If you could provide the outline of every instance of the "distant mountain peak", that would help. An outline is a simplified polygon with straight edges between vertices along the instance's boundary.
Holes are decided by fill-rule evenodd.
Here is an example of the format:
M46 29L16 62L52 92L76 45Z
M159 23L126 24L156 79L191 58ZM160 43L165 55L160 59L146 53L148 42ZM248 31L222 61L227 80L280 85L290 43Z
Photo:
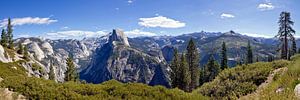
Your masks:
M128 40L128 38L127 37L121 29L113 29L113 30L110 34L109 39L109 43L114 44L112 45L116 45L116 43L120 43L125 45L126 46L130 46Z
M230 32L225 32L224 35L229 35L233 36L242 35L238 33L237 33L232 30L228 31Z

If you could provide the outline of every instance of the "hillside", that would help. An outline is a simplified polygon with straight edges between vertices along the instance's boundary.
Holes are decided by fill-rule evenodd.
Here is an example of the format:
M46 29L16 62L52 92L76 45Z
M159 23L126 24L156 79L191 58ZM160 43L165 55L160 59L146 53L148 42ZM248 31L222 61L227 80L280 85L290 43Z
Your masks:
M294 88L299 82L298 78L300 75L299 68L300 56L298 55L293 57L292 62L282 60L271 62L260 62L252 64L239 66L222 71L212 82L206 83L191 93L187 93L178 89L170 89L160 86L154 86L154 87L139 83L121 83L115 80L111 80L100 84L90 84L78 82L57 83L53 81L35 77L28 77L27 70L21 64L27 61L21 61L6 63L0 63L0 77L3 79L0 84L1 88L8 88L10 90L23 95L29 99L78 99L100 99L98 98L107 99L171 99L186 99L190 100L201 99L208 99L209 97L213 99L236 99L240 97L244 97L241 99L256 99L254 98L271 99L286 98L295 99L294 92ZM266 81L268 76L276 69L285 67L288 66L287 72L284 72L274 75L273 81L263 88L257 88ZM250 95L257 89L263 89L257 95L253 96ZM283 91L278 93L279 88L283 88ZM203 95L209 96L207 97L201 95Z
M109 99L113 100L118 99L167 99L171 100L178 99L196 99L205 100L209 98L197 94L189 93L185 93L184 91L177 89L168 89L164 87L160 86L156 86L154 87L143 84L137 83L121 83L117 81L113 80L108 81L101 84L90 84L73 82L61 83L57 83L53 81L40 78L32 77L28 77L24 68L20 66L20 62L13 63L0 63L0 76L4 80L0 83L0 87L4 87L22 94L28 99L53 99L62 100L69 99L90 100Z

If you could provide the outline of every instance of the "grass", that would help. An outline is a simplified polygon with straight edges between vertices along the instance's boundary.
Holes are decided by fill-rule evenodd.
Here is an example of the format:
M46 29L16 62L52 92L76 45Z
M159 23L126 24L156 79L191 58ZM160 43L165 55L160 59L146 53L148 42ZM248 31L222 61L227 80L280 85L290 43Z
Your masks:
M294 89L296 85L300 83L299 76L300 78L300 55L297 55L293 57L291 63L288 67L288 70L282 74L276 76L276 80L275 80L272 82L257 95L252 97L249 97L249 99L253 99L258 98L265 100L293 100L297 99L294 94ZM277 93L276 94L276 90L279 88L283 88L284 89L283 92Z
M205 100L210 98L206 97L199 94L191 93L187 93L181 90L177 89L168 89L164 87L160 86L154 86L154 87L143 84L137 83L121 83L117 81L113 80L105 82L101 84L86 84L74 82L58 83L50 80L46 80L42 78L28 77L25 71L25 69L18 65L21 62L15 62L13 63L0 63L0 75L4 80L0 84L1 87L9 88L11 90L19 93L23 95L29 99L50 99L63 100L67 99L86 100L97 100L106 99L111 100L128 99L141 100L139 99L152 100L176 100L180 99L195 100L195 99L200 100Z

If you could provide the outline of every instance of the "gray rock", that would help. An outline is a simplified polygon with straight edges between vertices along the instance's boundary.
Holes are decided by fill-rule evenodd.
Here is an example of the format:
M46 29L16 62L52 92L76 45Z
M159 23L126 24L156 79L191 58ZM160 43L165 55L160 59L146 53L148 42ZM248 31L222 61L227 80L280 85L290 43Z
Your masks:
M300 84L297 84L295 87L294 92L296 97L300 99Z

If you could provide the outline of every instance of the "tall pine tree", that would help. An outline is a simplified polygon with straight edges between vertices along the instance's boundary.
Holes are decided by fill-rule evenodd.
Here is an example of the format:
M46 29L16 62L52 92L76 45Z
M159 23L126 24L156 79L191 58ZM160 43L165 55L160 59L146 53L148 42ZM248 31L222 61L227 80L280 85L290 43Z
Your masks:
M171 72L171 77L170 75L171 79L171 86L174 88L179 87L179 81L180 79L178 77L179 68L180 66L178 54L178 50L176 49L174 49L174 53L172 62L171 63L170 67L172 71Z
M198 51L196 45L193 40L194 39L190 39L190 40L187 47L187 51L186 55L189 68L191 76L191 80L190 87L189 86L190 91L194 89L198 86L199 86L200 73L199 62L199 56Z
M9 50L10 49L14 49L13 38L13 33L12 35L13 29L13 27L11 23L11 19L9 17L7 27L7 31L8 45Z
M222 44L221 58L221 69L223 70L227 68L228 68L227 61L228 63L227 51L226 44L224 41Z
M3 47L7 47L7 35L5 30L3 29L2 28L1 37L1 42L0 42Z
M292 55L295 55L297 52L297 48L296 39L294 37L292 40L292 49L291 47L292 51Z
M295 30L292 27L292 26L294 23L295 22L291 21L290 13L288 12L281 12L280 17L278 22L279 24L279 30L277 35L275 36L278 37L281 42L281 59L288 59L288 48L289 46L288 47L289 42L288 44L289 39L295 38L292 36L295 34Z
M205 66L204 70L204 74L203 79L204 77L203 81L206 82L212 81L218 74L220 71L220 67L218 63L216 62L213 56L214 55L211 55L208 62Z
M64 80L67 81L78 81L78 74L75 67L74 63L71 57L68 57L66 61L67 67L67 71L65 72L65 76Z
M248 41L247 50L247 64L249 64L253 63L253 55L252 48L250 42L251 41Z
M191 81L191 77L188 64L187 62L184 54L182 54L180 62L179 74L178 72L179 76L180 82L179 81L180 85L179 88L185 91L189 91L189 85Z

